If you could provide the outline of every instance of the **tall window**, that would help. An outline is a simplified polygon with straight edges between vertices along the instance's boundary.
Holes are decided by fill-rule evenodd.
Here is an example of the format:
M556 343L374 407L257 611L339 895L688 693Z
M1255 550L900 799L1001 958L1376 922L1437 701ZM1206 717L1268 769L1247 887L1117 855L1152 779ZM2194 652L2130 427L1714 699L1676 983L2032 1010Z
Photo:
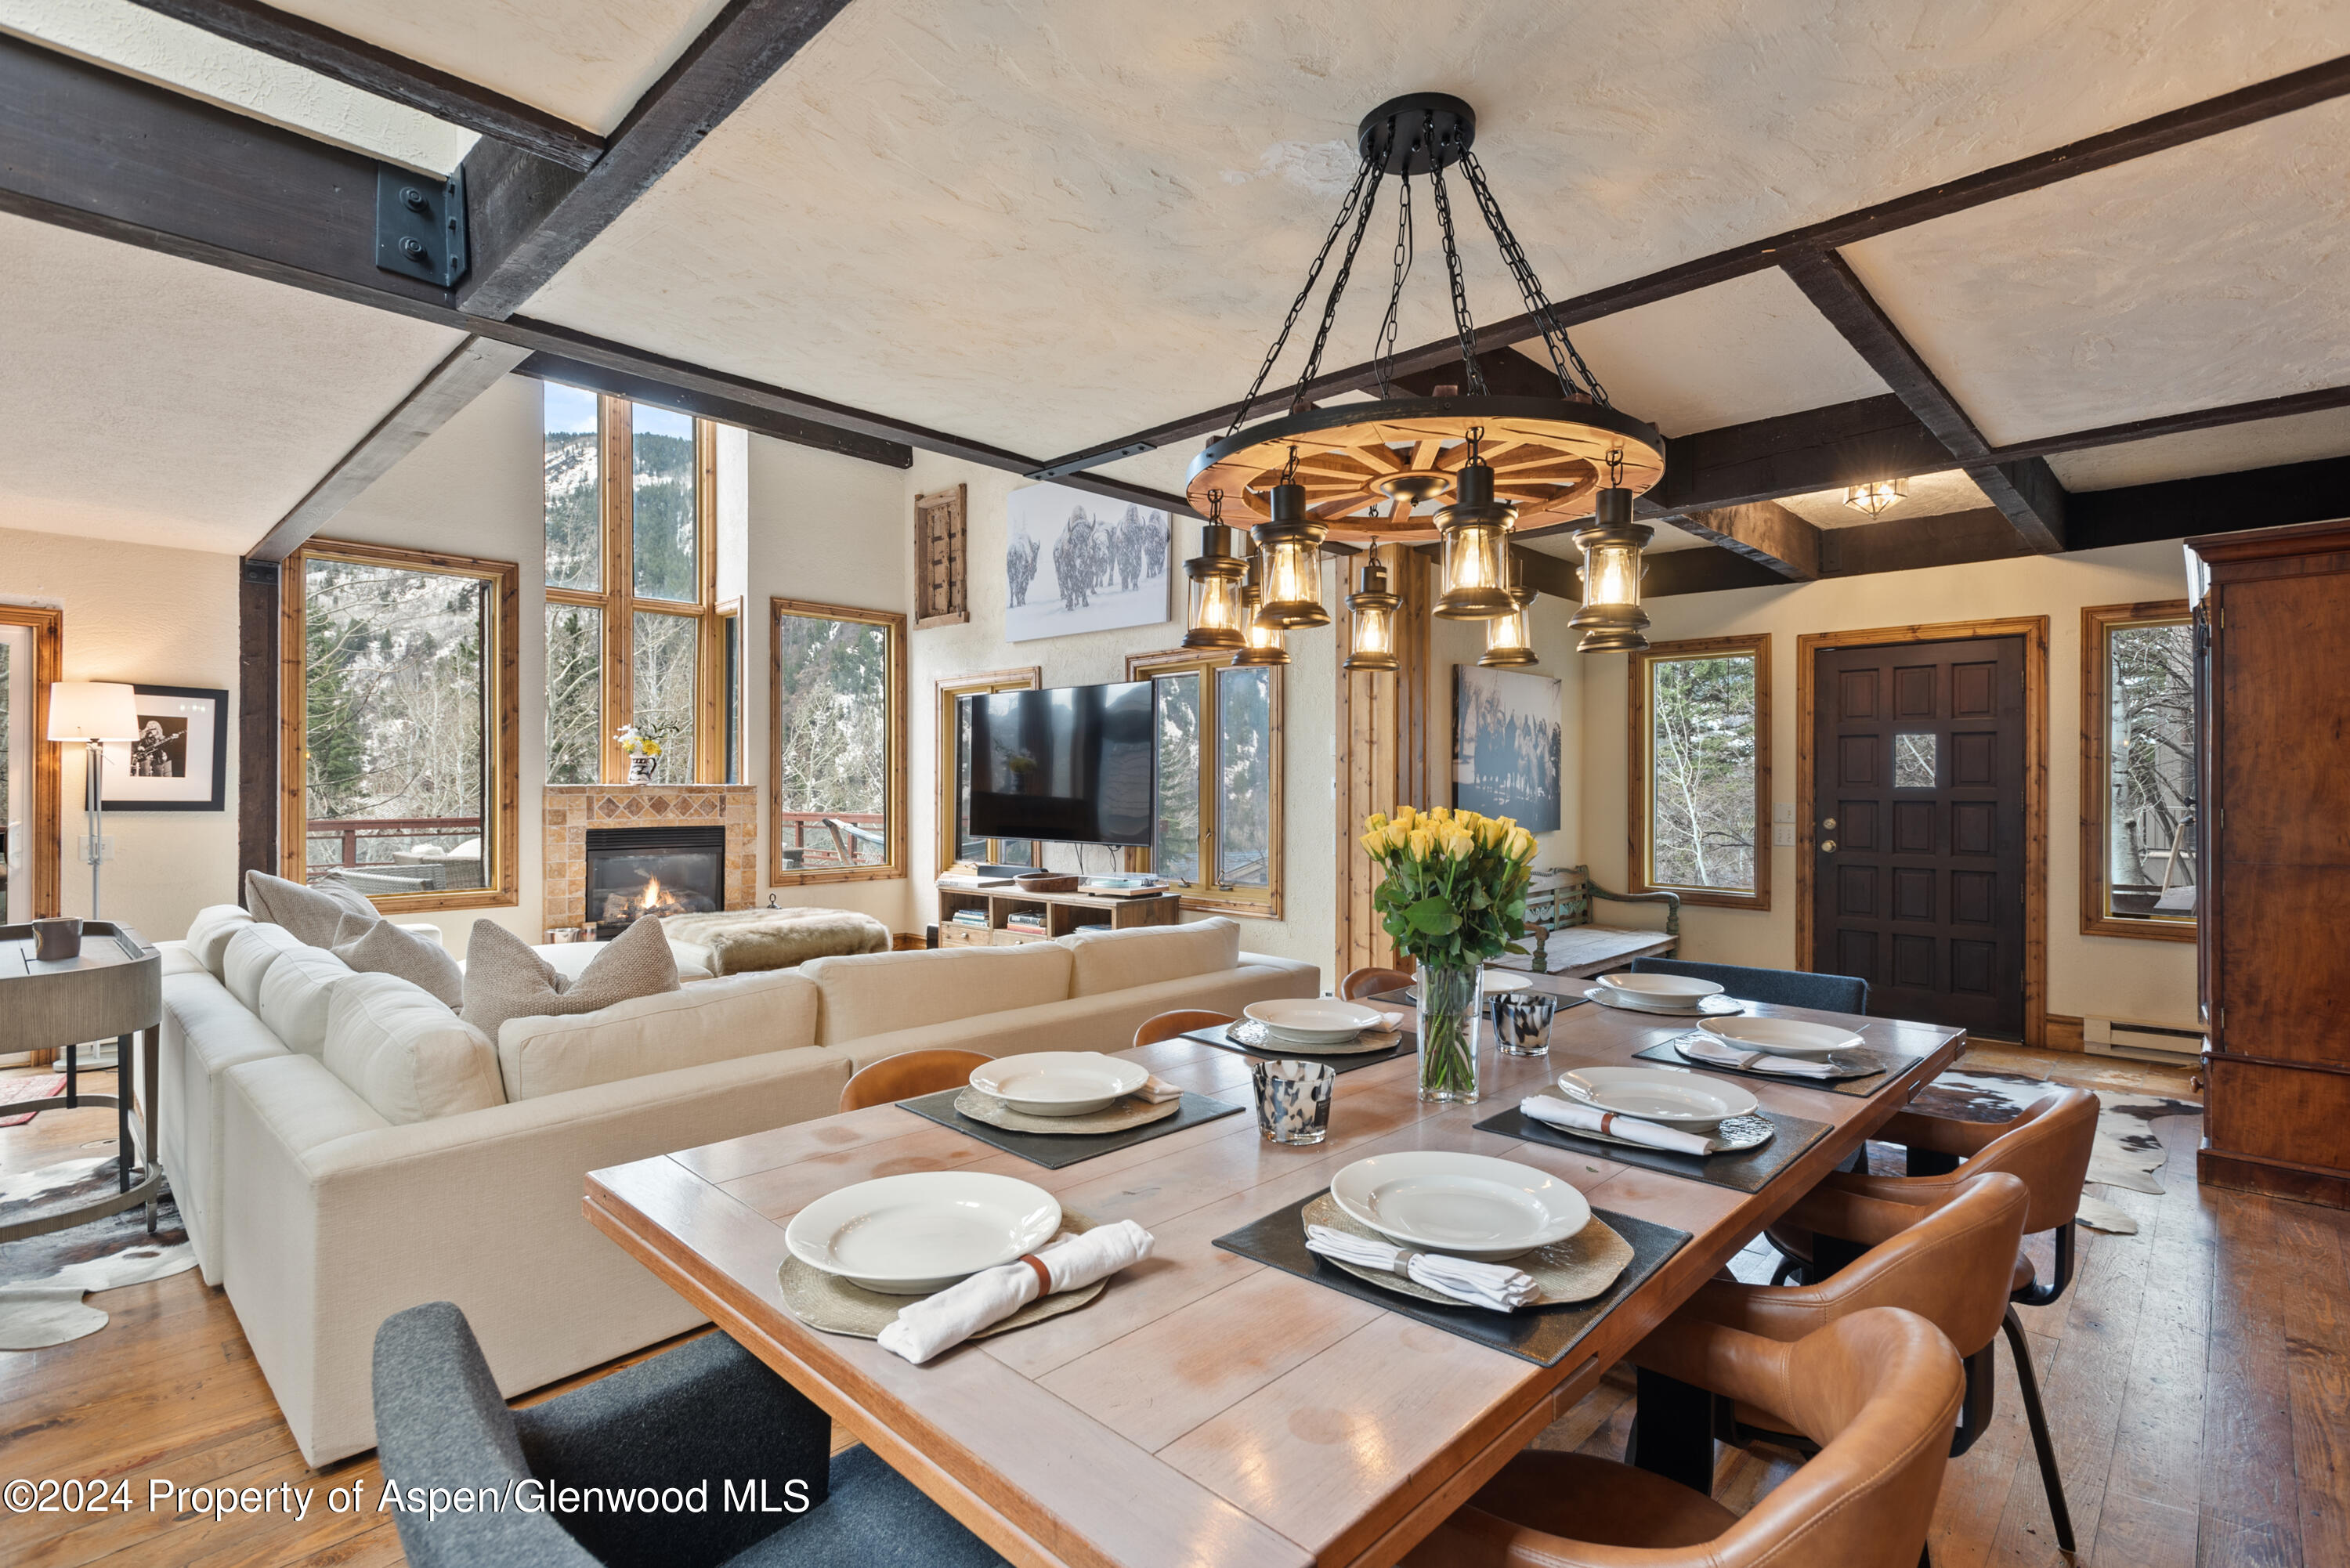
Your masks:
M1659 644L1634 655L1630 662L1630 840L1633 890L1671 889L1685 902L1755 909L1769 908L1769 638L1762 635Z
M2197 903L2193 758L2195 631L2185 600L2086 607L2083 622L2083 932L2190 941L2195 936Z
M545 527L548 677L546 746L549 782L585 783L625 777L628 759L610 735L625 723L660 743L656 782L717 782L739 777L739 639L730 645L723 609L716 604L714 437L709 424L673 411L549 382L545 384Z
M518 567L511 564L389 547L315 541L288 559L282 587L283 742L286 812L280 840L283 875L305 881L336 871L386 909L453 908L515 903L518 754L515 731Z
M889 878L905 877L906 615L776 598L772 601L771 881L777 883Z
M1128 677L1153 681L1157 735L1158 840L1149 857L1151 866L1179 888L1188 908L1270 918L1280 917L1282 857L1282 690L1277 669L1263 666L1233 668L1228 656L1180 651L1128 657Z
M940 778L937 865L941 871L952 865L996 864L1027 866L1035 864L1035 846L1033 841L972 836L966 827L971 778L970 736L972 702L993 692L1035 689L1041 684L1041 668L1030 667L947 678L936 684L937 750Z

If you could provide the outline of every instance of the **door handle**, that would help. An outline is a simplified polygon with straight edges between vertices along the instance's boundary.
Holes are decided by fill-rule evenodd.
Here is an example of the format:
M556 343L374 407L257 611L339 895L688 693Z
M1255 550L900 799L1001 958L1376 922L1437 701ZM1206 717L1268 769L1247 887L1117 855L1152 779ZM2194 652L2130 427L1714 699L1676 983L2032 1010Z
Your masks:
M1835 839L1828 839L1821 842L1818 848L1822 854L1834 854L1837 848Z

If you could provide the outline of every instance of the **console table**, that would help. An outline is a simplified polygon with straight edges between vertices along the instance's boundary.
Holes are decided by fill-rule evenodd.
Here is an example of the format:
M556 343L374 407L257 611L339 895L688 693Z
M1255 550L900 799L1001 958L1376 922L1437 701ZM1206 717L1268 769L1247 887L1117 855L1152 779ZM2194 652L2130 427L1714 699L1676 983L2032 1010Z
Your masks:
M940 902L939 945L1008 945L1050 940L1073 933L1082 924L1109 925L1115 930L1180 923L1181 898L1173 892L1140 897L1077 892L1065 893L1027 893L1009 885L980 888L941 882L938 886ZM1045 929L1042 933L1008 930L1005 922L1014 911L1039 911L1045 916ZM957 909L984 910L989 919L985 927L958 925L952 920Z
M88 921L84 923L81 953L72 960L38 961L29 924L0 925L0 1053L59 1049L65 1053L66 1091L40 1100L9 1104L9 1114L109 1106L118 1110L119 1193L38 1219L0 1227L0 1243L61 1230L144 1204L148 1231L155 1231L161 1171L154 1154L161 993L161 953L130 928L116 922ZM110 1035L118 1039L116 1094L84 1094L78 1085L80 1044ZM134 1121L133 1035L140 1036L137 1083L144 1085L142 1116Z

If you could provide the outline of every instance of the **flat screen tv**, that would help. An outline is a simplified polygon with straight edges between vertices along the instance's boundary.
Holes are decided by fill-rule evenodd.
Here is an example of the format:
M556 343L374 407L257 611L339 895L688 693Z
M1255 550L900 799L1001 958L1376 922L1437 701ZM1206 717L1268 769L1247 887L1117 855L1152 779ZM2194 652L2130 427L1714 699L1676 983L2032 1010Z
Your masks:
M970 698L968 832L973 836L1148 846L1154 840L1155 760L1152 684L1147 680L1090 686L1002 692Z

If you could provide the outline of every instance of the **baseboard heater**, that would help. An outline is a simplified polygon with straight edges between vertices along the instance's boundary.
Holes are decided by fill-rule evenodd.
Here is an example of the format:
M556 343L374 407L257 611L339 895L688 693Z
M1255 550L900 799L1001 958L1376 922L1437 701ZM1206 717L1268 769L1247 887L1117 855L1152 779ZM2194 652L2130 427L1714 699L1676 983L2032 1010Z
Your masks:
M2097 1018L2083 1019L2084 1050L2090 1054L2172 1064L2193 1064L2200 1062L2204 1036L2197 1030Z

